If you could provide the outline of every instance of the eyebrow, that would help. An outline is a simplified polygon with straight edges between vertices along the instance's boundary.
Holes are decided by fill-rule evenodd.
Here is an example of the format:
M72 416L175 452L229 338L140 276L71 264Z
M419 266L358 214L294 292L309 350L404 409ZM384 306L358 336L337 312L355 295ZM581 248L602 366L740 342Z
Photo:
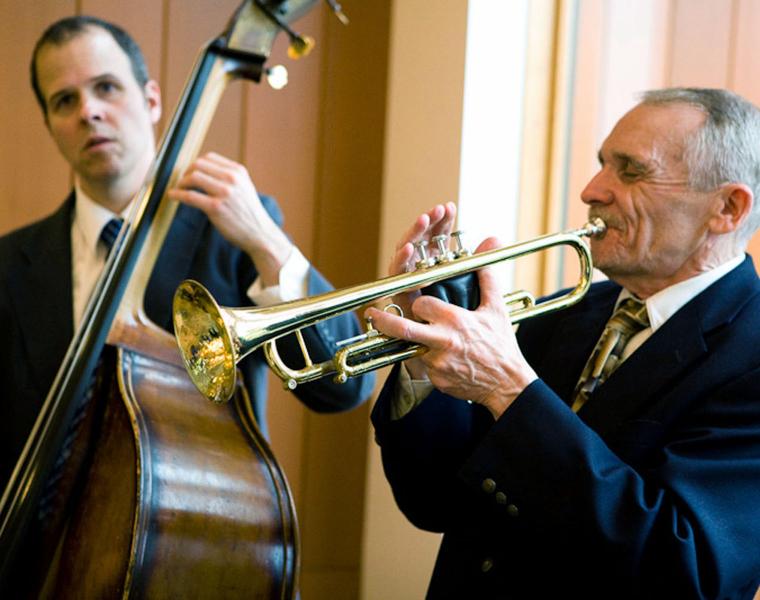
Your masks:
M649 170L655 166L656 161L643 162L643 161L629 154L622 152L612 152L612 158L618 163L622 163L627 164L638 170L644 172ZM601 150L598 150L597 157L600 165L604 165L604 161Z

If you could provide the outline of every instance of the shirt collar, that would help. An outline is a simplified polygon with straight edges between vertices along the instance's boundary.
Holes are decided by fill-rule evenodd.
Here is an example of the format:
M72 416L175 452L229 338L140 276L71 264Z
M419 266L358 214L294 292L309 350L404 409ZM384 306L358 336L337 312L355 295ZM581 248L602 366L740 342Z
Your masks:
M651 330L655 331L660 327L682 307L712 284L742 263L745 255L741 254L715 268L670 286L660 291L646 299L647 312L649 317ZM616 307L623 299L634 296L624 288L617 300Z

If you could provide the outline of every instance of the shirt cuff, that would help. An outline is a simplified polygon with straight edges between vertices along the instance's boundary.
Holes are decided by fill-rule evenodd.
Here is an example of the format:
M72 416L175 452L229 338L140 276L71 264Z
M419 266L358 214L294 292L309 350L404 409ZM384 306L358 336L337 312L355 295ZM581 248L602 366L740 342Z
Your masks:
M404 364L399 368L395 392L391 400L390 415L391 420L398 420L405 416L421 403L434 389L429 380L415 380L411 378Z
M259 306L270 306L279 303L306 297L308 289L308 279L310 264L297 247L293 246L292 250L287 260L280 270L278 285L271 286L264 288L261 283L261 278L257 277L247 291L247 295L252 302Z

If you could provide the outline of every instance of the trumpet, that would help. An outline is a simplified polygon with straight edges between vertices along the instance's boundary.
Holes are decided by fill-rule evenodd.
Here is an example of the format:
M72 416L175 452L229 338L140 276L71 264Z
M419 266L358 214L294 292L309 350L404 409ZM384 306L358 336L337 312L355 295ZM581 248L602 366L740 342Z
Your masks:
M414 290L504 261L558 246L569 246L576 251L580 264L580 277L575 287L563 294L537 304L533 294L522 290L504 295L512 323L570 306L583 298L591 283L593 267L590 250L582 238L601 235L606 231L606 224L596 217L579 229L541 236L527 241L473 255L461 246L457 233L451 234L457 243L454 250L447 249L445 235L434 239L439 248L436 256L429 256L423 244L418 247L420 258L414 271L302 299L267 307L240 308L220 307L206 289L197 281L185 280L176 290L173 303L175 336L187 371L194 384L205 397L217 403L225 402L232 396L236 383L236 363L262 345L266 361L288 389L294 389L299 384L333 374L336 382L343 383L349 378L422 354L426 350L423 346L383 335L367 323L367 333L338 343L339 348L332 359L314 365L301 335L301 329L380 299ZM306 365L298 370L285 365L277 352L276 339L291 333L296 334Z

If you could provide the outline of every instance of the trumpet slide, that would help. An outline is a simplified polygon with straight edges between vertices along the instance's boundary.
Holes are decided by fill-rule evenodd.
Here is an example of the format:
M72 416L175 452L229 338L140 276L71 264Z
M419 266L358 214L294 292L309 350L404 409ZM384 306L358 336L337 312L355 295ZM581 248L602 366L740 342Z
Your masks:
M355 309L376 300L416 289L491 265L557 246L571 246L580 260L580 276L576 286L564 294L539 303L526 291L513 292L504 296L513 323L576 304L590 287L593 269L590 251L582 238L603 234L607 230L604 222L597 217L579 229L545 236L477 254L471 254L459 246L453 251L446 249L444 240L438 239L438 256L430 257L422 250L418 270L302 299L266 307L238 308L220 307L202 284L191 280L183 281L175 293L173 308L175 335L186 368L192 380L201 393L214 402L224 402L230 398L235 387L237 362L263 345L266 361L288 388L329 375L334 375L337 382L344 382L349 378L423 353L426 348L382 335L369 324L367 332L358 339L344 340L331 360L313 364L299 330L321 321ZM297 336L304 356L305 367L294 370L283 363L277 352L276 339L292 332Z

